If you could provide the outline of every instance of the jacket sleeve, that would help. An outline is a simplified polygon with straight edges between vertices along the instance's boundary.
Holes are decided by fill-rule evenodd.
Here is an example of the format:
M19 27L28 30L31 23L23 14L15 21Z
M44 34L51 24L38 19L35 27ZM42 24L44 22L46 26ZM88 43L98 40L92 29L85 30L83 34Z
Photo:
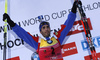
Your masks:
M61 29L57 32L59 34L55 36L57 36L60 43L62 46L62 44L64 40L64 39L72 27L74 22L76 18L76 13L70 12L67 19L63 25L61 25Z
M32 47L36 49L37 51L38 47L38 37L34 37L27 32L22 28L16 24L13 28L12 26L12 30L22 39L28 44Z

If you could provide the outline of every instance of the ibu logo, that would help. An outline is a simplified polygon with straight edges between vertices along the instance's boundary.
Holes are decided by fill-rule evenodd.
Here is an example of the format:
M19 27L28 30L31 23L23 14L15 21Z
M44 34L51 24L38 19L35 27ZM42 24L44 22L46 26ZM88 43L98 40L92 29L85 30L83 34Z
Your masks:
M100 47L100 36L92 38L93 42L93 43L95 47L96 48ZM81 43L83 50L85 50L89 49L89 45L87 41L87 38L86 40L82 40Z

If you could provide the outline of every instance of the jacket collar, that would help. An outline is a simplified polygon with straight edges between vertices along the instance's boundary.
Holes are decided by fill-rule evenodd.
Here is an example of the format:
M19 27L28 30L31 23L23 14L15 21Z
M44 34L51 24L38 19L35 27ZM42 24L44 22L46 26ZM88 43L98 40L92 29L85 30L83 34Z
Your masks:
M53 34L53 32L50 32L50 34L49 38L51 39L53 36L56 40L57 39L56 35ZM44 35L40 34L40 36L42 39L46 40L46 38L42 36Z

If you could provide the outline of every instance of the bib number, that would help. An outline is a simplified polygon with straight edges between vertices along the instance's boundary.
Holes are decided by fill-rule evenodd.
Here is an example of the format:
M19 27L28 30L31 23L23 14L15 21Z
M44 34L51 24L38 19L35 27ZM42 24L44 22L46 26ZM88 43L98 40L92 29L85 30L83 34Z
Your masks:
M55 48L51 47L52 51L52 54L55 54L54 49Z

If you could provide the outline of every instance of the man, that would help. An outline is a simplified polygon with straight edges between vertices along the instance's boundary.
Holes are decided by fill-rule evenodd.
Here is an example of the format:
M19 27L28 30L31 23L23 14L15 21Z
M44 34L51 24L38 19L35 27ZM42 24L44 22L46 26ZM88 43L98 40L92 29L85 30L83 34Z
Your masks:
M75 1L71 10L70 15L69 13L68 18L62 26L61 24L61 29L57 32L56 33L52 33L50 29L50 24L48 22L42 21L39 26L39 29L42 36L41 37L39 36L35 37L31 35L31 34L27 32L22 28L15 23L10 19L9 15L5 13L3 16L3 22L6 18L8 23L10 26L11 26L13 31L22 39L28 44L32 47L36 49L38 54L39 54L39 56L40 60L54 60L61 59L62 58L61 47L62 43L64 40L64 39L72 27L76 17L77 3L76 1ZM81 2L77 2L80 3L81 5Z

